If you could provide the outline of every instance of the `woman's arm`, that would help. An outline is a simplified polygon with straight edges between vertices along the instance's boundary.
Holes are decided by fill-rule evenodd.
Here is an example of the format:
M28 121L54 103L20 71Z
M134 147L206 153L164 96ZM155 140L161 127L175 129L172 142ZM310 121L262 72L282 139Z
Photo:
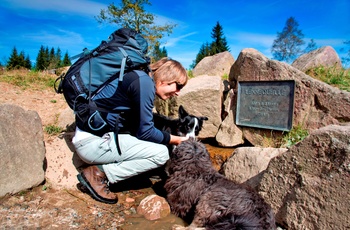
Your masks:
M172 135L170 135L170 139L169 144L176 145L180 144L182 141L188 140L188 137L184 137Z

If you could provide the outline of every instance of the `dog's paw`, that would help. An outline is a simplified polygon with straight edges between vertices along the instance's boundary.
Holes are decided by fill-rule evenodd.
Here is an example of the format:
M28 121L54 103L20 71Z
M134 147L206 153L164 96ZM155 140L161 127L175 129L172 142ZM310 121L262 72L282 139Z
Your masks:
M172 230L186 230L187 228L183 226L176 224L172 226Z
M205 230L205 228L203 228L197 227L192 225L191 227L191 225L187 227L186 227L179 225L176 224L172 226L172 230Z

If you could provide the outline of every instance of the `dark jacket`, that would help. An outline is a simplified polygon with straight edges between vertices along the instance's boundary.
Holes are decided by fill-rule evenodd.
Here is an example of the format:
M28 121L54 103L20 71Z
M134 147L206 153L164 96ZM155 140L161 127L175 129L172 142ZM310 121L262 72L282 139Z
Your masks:
M114 93L108 96L104 95L95 102L100 106L105 106L108 108L115 108L117 107L121 109L125 108L125 112L121 113L118 124L119 128L119 133L129 133L139 139L157 143L168 144L170 140L170 134L159 130L154 127L153 116L152 110L154 105L155 93L155 84L152 78L143 71L132 71L125 74L122 82L118 83L116 89L113 83L107 86L100 94L104 91L109 91ZM117 114L109 113L106 118L109 124L112 128L112 131L116 123Z

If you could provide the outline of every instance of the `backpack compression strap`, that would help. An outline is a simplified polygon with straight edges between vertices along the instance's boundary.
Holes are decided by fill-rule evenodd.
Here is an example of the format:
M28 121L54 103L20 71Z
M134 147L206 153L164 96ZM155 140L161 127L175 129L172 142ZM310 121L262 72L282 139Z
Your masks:
M121 65L119 76L119 81L122 82L123 80L124 72L126 64L126 61L128 57L128 55L125 50L121 47L118 47L121 52L122 52L123 56L124 56L122 60Z

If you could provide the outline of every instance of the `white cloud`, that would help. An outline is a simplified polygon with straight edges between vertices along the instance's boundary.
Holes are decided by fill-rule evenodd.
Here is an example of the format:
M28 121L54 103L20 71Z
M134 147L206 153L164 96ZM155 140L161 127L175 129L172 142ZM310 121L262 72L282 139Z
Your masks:
M45 46L56 47L58 43L60 47L61 46L76 46L76 44L80 44L78 45L81 46L87 45L82 36L78 33L59 29L56 31L51 33L46 31L39 31L34 33L30 33L24 34L21 36L28 41L37 42L35 43L41 44L45 44Z
M107 5L91 1L83 0L29 0L31 1L25 0L2 0L5 2L4 7L10 8L17 11L18 10L44 11L50 11L66 13L72 13L82 15L97 15L101 9L106 8Z
M345 39L336 38L334 39L314 39L315 42L317 46L331 46L335 47L340 46L345 46L344 43ZM308 43L311 40L309 39L305 41Z
M171 18L169 18L165 16L157 14L154 14L155 17L154 22L154 23L158 25L173 24L177 24L175 25L179 24L179 21Z
M192 32L176 37L167 39L167 40L164 46L168 48L168 47L172 47L176 46L178 42L183 40L183 39L192 35L197 34L197 32Z

